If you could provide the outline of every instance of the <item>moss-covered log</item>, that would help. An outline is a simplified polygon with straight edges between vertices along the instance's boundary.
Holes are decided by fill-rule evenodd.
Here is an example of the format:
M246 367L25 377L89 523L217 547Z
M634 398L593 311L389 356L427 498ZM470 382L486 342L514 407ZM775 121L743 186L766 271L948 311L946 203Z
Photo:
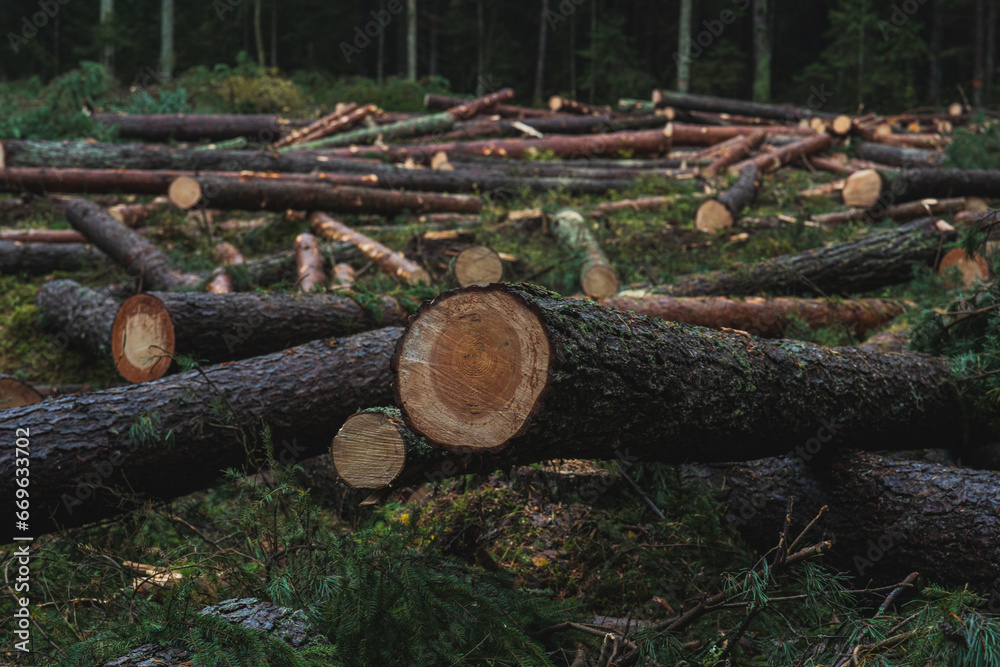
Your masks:
M805 437L785 456L742 463L688 466L685 476L699 484L715 488L728 503L728 520L750 544L763 551L771 549L785 522L788 499L794 498L792 534L796 534L825 506L829 509L816 526L834 540L834 548L824 559L867 582L870 578L887 585L916 570L938 584L961 586L968 583L980 591L1000 593L1000 483L1000 473L959 468L924 461L896 460L870 453L828 451L852 444L846 432L837 430L841 423L835 415L827 417L830 425Z
M42 327L53 335L58 344L82 350L96 358L111 361L111 337L112 325L122 301L109 288L91 289L69 279L50 281L41 286L36 295L36 304L42 315Z
M959 407L954 377L945 360L913 353L886 355L855 348L830 348L789 340L769 341L741 332L723 332L621 312L578 299L564 300L538 287L502 283L451 291L424 305L410 324L393 357L395 396L409 427L432 443L453 451L510 452L512 457L612 459L619 455L660 462L746 460L784 453L813 437L826 420L836 423L842 442L856 448L931 447L954 438Z
M34 275L42 275L56 271L73 271L90 268L109 258L97 248L87 244L47 243L8 241L0 241L0 275L11 275L19 273Z
M332 438L346 418L361 408L391 403L389 357L402 329L386 328L345 338L316 341L274 354L170 376L157 381L49 400L34 406L15 408L0 413L0 430L13 434L17 428L29 430L32 507L30 530L36 536L63 526L76 526L120 513L149 500L174 498L212 485L226 468L246 468L249 447L252 468L262 463L263 451L255 445L263 423L270 426L276 459L285 464L328 450ZM13 446L0 450L0 495L13 498L16 461Z
M596 297L605 297L618 292L618 280L616 272L604 253L597 238L592 233L584 219L579 213L571 209L562 209L552 219L552 234L563 244L584 257L580 271L580 283L585 295Z
M828 299L808 299L788 297L735 299L726 297L675 297L659 295L643 296L613 296L598 301L604 306L658 318L717 329L726 328L735 329L766 338L775 338L783 336L787 328L796 323L802 323L812 329L843 327L857 337L883 326L907 310L909 304L899 301L876 299L842 300Z
M66 206L67 219L73 227L82 233L109 256L131 273L139 275L144 288L156 288L177 289L194 287L202 280L198 275L178 271L172 267L167 256L150 241L108 214L104 209L86 200L78 198L70 201Z
M868 233L850 241L835 243L824 247L778 257L751 264L689 277L669 286L657 287L654 291L677 296L746 296L765 293L786 294L850 294L872 290L910 280L914 266L934 266L943 254L942 245L957 239L957 233L950 225L932 218L924 218L890 230Z
M216 294L192 292L150 292L129 298L117 309L113 329L107 339L117 366L125 378L133 382L154 380L165 375L172 364L172 355L184 355L212 363L244 359L277 351L317 339L348 335L385 326L399 326L406 323L409 314L394 298L386 297L375 299L363 306L349 296L325 294L251 293Z
M733 226L743 209L750 205L756 197L762 181L762 171L752 162L743 167L737 179L730 188L716 198L707 200L701 204L697 210L695 224L698 230L708 233L714 233Z

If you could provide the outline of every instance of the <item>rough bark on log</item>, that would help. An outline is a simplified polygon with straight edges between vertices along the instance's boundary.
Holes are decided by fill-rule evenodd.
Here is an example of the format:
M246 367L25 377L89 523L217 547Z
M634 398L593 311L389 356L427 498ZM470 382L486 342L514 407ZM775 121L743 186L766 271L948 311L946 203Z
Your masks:
M802 322L811 328L844 327L857 337L884 325L907 310L908 304L900 301L875 299L844 300L779 297L771 298L749 297L739 300L726 297L673 297L660 295L634 296L618 295L599 300L600 305L624 311L631 311L641 315L716 329L736 329L765 338L781 338L792 322Z
M43 398L33 387L9 375L0 374L0 411L13 408L32 405L41 402Z
M104 252L131 273L139 275L145 288L181 289L193 287L201 283L201 278L193 274L180 272L172 268L167 257L154 244L109 215L105 210L86 200L77 198L70 201L66 207L67 219L73 227L82 233Z
M836 452L826 455L831 448L851 445L836 414L828 410L820 412L827 425L816 423L814 431L790 448L789 455L744 463L685 466L685 477L694 483L719 490L729 507L727 518L751 545L764 552L772 547L785 522L788 499L795 498L791 534L799 533L824 505L829 508L816 527L834 538L834 548L826 557L836 566L866 580L871 578L881 583L892 583L914 570L941 584L960 586L968 583L981 592L1000 592L1000 516L995 511L1000 504L1000 473L965 469L921 461L894 460L869 452ZM813 461L820 447L822 458Z
M937 134L897 134L892 132L884 133L875 132L874 141L894 146L933 150L938 149L943 149L951 142L947 139Z
M888 207L881 213L880 218L889 218L895 220L905 220L930 215L936 215L964 210L967 205L967 198L954 198L952 199L927 199ZM849 222L871 218L871 210L863 208L854 208L848 211L840 211L810 216L811 220L820 224L843 224Z
M652 94L653 105L657 108L671 107L694 111L720 112L788 121L795 121L814 117L835 119L837 114L817 111L809 108L767 104L702 95L696 95L656 89Z
M252 444L262 422L269 424L278 460L285 464L328 450L332 438L345 419L359 409L391 403L389 359L401 329L386 328L346 338L316 341L285 351L248 360L197 370L142 384L53 399L37 405L0 412L0 428L13 434L16 428L29 429L32 485L32 535L50 532L60 526L73 527L126 511L147 500L174 498L212 485L226 468L246 468L247 446L251 445L251 469L264 461L263 451ZM0 451L0 487L5 498L13 496L16 448L8 447ZM145 438L129 438L140 418L151 419L155 414L159 423L145 428ZM213 418L205 406L221 405L226 415ZM140 497L128 497L131 489Z
M274 148L280 148L284 146L302 144L346 131L380 112L375 105L370 104L360 108L354 109L333 120L327 124L321 125L301 134L281 145L275 144Z
M156 142L179 141L195 141L203 139L218 140L246 137L264 143L269 143L275 140L294 123L275 115L230 114L142 114L96 113L90 116L95 123L118 128L118 136Z
M766 173L810 154L827 149L832 143L832 138L827 134L819 134L789 144L777 150L769 152L733 165L729 167L730 173L739 173L746 164L755 164L762 173Z
M312 644L318 646L329 646L329 639L312 628L303 612L253 598L237 599L233 598L204 608L198 614L220 617L234 624L278 639L296 648ZM126 655L104 663L100 667L148 667L153 665L176 666L189 665L202 656L195 650L181 646L165 646L151 642L132 649Z
M762 181L762 173L754 162L750 162L743 167L738 178L731 187L716 198L707 200L700 205L696 213L696 229L708 233L714 233L733 226L743 209L750 205L756 197Z
M0 192L31 192L43 194L51 192L81 194L127 193L132 194L159 195L166 193L171 180L180 174L167 171L131 171L111 169L75 169L23 168L18 167L0 170Z
M610 113L609 107L597 107L556 95L549 98L548 105L549 109L555 113L559 112L585 115L601 115Z
M196 204L212 208L224 209L284 211L290 209L396 214L406 211L419 212L453 212L478 213L482 206L482 199L477 196L382 190L345 186L335 186L320 182L258 180L252 181L184 176L185 182L196 181L200 195Z
M845 187L845 203L852 206L883 207L897 203L927 198L966 197L1000 198L1000 170L947 169L941 168L903 169L894 175L886 173L873 175L858 172L848 177L848 186L855 180L865 179L867 186L859 190L857 195L848 202L847 187Z
M911 280L913 266L926 265L935 266L941 255L943 244L957 239L957 232L948 224L932 218L924 218L890 230L865 234L854 240L832 244L825 247L777 257L752 264L690 277L675 284L655 289L674 296L747 296L763 293L792 294L848 294L867 291Z
M171 367L173 355L186 355L212 363L242 359L270 353L318 339L349 335L384 326L400 326L408 320L408 312L394 299L385 296L365 307L349 296L320 294L252 293L211 294L191 292L151 292L131 297L117 311L109 338L115 363L120 373L130 382L145 382L163 377Z
M361 252L386 273L410 285L431 283L430 275L421 267L400 254L320 212L316 211L309 217L312 228L317 235L330 240L347 242L357 246Z
M481 452L512 451L512 455L542 458L614 458L618 455L664 462L742 460L782 454L815 435L819 414L837 422L843 442L862 449L887 449L902 443L915 448L940 443L953 432L958 400L953 374L945 360L913 353L884 355L854 348L830 348L789 340L769 341L741 332L722 332L614 311L580 299L566 300L535 286L502 283L451 291L424 305L410 324L393 357L395 395L408 427L434 444L453 451Z
M720 149L717 158L705 168L700 172L708 177L713 177L723 169L739 161L761 146L767 135L761 129L744 136L739 136L716 145Z
M42 243L26 243L14 241L0 241L0 275L10 275L18 273L25 273L31 275L42 275L56 271L74 271L92 267L108 259L100 250L88 244Z
M569 248L581 253L584 257L580 272L580 284L585 294L594 297L606 297L618 292L618 280L616 272L601 248L600 243L594 236L583 217L573 209L563 209L552 218L552 232L558 241Z
M84 351L96 358L111 361L111 338L112 324L122 302L108 289L90 289L70 280L53 280L42 285L37 292L35 302L42 315L42 328L55 335L55 343Z
M325 287L326 278L323 269L323 260L319 245L319 241L314 235L307 233L297 235L295 243L298 285L301 292L308 293L312 291L315 286Z
M937 167L943 165L946 155L938 151L894 146L873 142L861 142L854 146L856 155L863 159L882 164L906 168L925 166Z

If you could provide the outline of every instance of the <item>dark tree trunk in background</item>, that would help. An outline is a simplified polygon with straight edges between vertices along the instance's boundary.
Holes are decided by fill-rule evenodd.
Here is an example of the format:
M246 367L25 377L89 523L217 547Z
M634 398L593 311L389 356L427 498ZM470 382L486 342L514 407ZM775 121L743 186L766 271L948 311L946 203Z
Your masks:
M545 67L546 46L548 29L547 21L548 7L549 0L542 0L540 19L538 50L536 65L535 85L534 89L533 102L535 106L541 105L543 96Z
M996 34L997 12L997 4L996 0L989 0L986 29L985 56L984 103L988 105L993 102L992 96L993 82L995 70Z
M108 40L108 35L106 30L107 24L111 21L114 10L113 5L113 0L101 0L99 17L102 28L105 28L103 35L104 40ZM101 62L109 72L113 70L114 62L114 45L106 41L102 49Z
M753 9L755 68L753 90L753 99L757 102L769 102L771 85L771 42L768 0L754 0Z
M262 69L265 65L265 53L262 26L262 6L263 0L254 0L254 32L255 44L258 64Z
M272 0L271 23L271 68L278 68L277 59L277 37L278 33L277 24L278 15L277 8L277 0Z
M595 103L596 72L597 50L596 34L597 30L597 22L598 0L592 0L591 7L591 24L590 28L591 52L590 73L588 101L591 105Z
M417 0L407 0L406 48L407 59L407 78L411 81L416 81L417 77Z
M973 72L973 98L972 102L975 109L982 108L983 95L984 62L985 20L985 9L984 0L975 0L975 15L974 19L975 33Z
M678 48L678 52L675 57L677 68L677 90L682 93L688 92L689 88L690 71L691 31L692 0L681 0Z
M942 69L941 57L943 45L944 21L944 0L933 0L932 25L930 43L930 67L928 79L928 88L927 101L934 105L940 104L941 97Z
M569 46L570 51L569 56L570 97L575 100L577 96L576 81L576 14L574 11L569 18L570 23Z
M172 75L175 57L174 50L174 0L161 0L161 40L160 63L160 75L168 82Z

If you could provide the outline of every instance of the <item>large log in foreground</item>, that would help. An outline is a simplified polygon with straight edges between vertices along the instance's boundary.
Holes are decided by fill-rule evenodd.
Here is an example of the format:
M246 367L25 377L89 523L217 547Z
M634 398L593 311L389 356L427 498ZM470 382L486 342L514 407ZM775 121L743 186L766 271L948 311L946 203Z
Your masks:
M903 170L894 175L866 170L850 175L845 186L844 197L845 203L852 206L878 207L882 208L898 203L927 198L941 198L966 196L986 198L1000 198L1000 170L923 168ZM848 200L848 192L857 192ZM861 187L862 181L866 187Z
M194 274L177 271L171 266L168 257L150 241L108 214L104 209L84 199L77 198L70 201L66 206L67 219L73 227L82 233L109 256L131 273L139 275L147 288L156 287L170 289L192 288L201 282L201 278Z
M807 299L787 297L734 299L726 297L674 297L661 295L633 296L618 295L602 299L598 302L607 307L662 319L718 329L723 328L735 329L766 338L780 338L793 322L800 321L810 328L843 327L858 337L883 326L907 310L907 302L879 299L840 300L832 299Z
M943 253L942 245L958 238L955 229L943 221L926 218L886 231L864 234L856 239L802 252L781 256L749 265L701 274L654 290L676 296L746 296L769 292L780 294L849 294L876 289L911 280L913 266L934 265Z
M913 353L887 355L854 348L831 348L790 340L769 341L741 332L721 332L617 311L578 299L565 300L539 287L501 283L450 291L422 307L399 342L393 360L395 396L408 427L432 443L453 451L490 452L503 450L516 457L610 459L620 455L661 462L745 460L781 454L814 437L824 418L837 422L843 442L857 448L927 447L953 438L958 400L953 376L945 360Z
M13 434L18 427L29 431L32 507L30 528L33 535L79 525L129 510L144 500L174 498L211 485L229 467L244 468L251 445L252 466L261 464L262 451L253 446L262 424L270 425L276 459L285 464L324 452L343 421L358 409L391 402L389 357L402 329L386 328L345 338L316 341L275 354L176 375L152 382L50 400L37 405L0 411L0 429ZM0 495L13 498L16 460L15 447L0 450Z
M868 581L870 577L881 583L892 583L913 570L940 584L959 586L968 583L982 592L1000 592L1000 515L995 511L1000 504L1000 473L951 467L923 461L894 460L868 452L836 452L826 457L829 448L852 444L838 428L841 423L833 416L824 436L832 439L827 443L798 442L798 454L725 465L694 465L686 467L684 476L698 484L718 489L729 507L727 518L751 545L763 551L771 549L784 524L789 498L794 498L792 535L798 533L825 504L829 508L816 527L834 538L834 548L826 557L832 564Z
M149 292L131 297L120 306L114 318L113 329L107 338L118 371L131 382L144 382L162 377L169 370L174 355L187 355L212 363L242 359L274 352L317 339L348 335L380 327L404 325L408 317L407 311L392 297L381 297L364 307L349 296L326 294L250 293Z

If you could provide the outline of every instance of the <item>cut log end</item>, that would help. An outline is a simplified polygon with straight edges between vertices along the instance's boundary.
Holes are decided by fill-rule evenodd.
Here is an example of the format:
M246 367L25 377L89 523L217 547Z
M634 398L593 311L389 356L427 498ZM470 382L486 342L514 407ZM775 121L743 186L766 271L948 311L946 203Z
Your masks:
M618 279L613 269L607 265L600 264L587 268L582 272L581 281L584 293L591 297L598 298L603 298L611 296L618 292Z
M174 328L166 306L157 298L144 293L127 299L119 309L114 321L112 331L112 353L116 368L125 379L134 383L145 382L163 377L169 369L175 349Z
M406 457L406 445L402 437L387 415L379 413L362 413L350 416L333 440L331 454L334 468L338 475L349 487L357 489L380 489L392 483L404 469Z
M834 133L840 136L848 134L851 130L853 126L853 121L851 117L847 115L839 115L831 122L831 128Z
M415 319L398 345L393 361L397 374L395 389L397 401L407 418L410 427L430 440L452 450L478 452L500 450L526 426L547 386L552 347L540 319L522 300L494 286L464 290L446 295Z
M33 405L42 401L42 396L33 388L29 385L10 376L0 375L0 411L11 408Z
M713 199L709 199L702 203L697 210L695 223L698 230L708 233L715 233L720 230L732 227L734 223L734 219L732 213L721 203Z
M456 256L454 264L454 274L457 281L462 287L473 285L482 285L499 281L503 274L503 264L498 254L490 248L483 246L473 246L463 250Z
M873 206L882 194L883 182L881 175L873 169L864 169L848 175L842 193L844 204L850 206L867 208Z
M197 180L188 176L180 176L171 182L168 192L169 201L182 210L188 210L198 204L202 196L202 190L201 186Z
M939 264L939 274L947 287L952 288L960 286L970 287L978 281L988 281L990 276L989 265L985 258L976 252L969 256L963 248L957 248L950 251L943 256ZM955 275L958 271L958 280L956 281Z

